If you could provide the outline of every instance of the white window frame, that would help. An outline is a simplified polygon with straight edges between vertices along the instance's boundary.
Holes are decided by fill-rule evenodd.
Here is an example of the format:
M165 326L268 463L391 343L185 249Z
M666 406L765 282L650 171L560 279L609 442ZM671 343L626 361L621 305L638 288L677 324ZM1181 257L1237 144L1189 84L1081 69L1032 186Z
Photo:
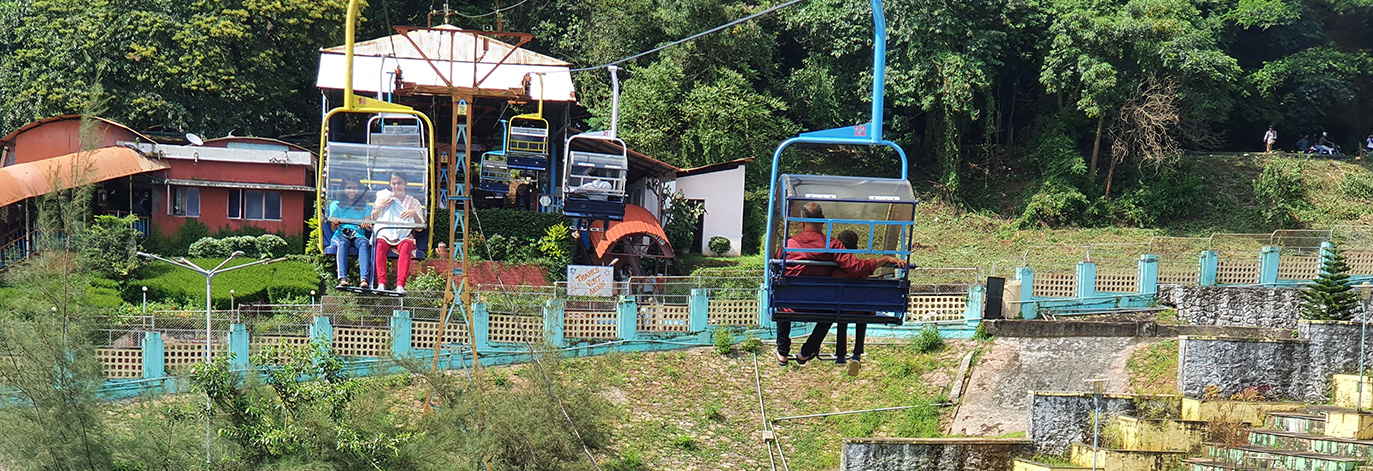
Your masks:
M229 219L266 221L281 221L282 207L282 192L278 191L245 189L230 189L227 199L232 202L234 193L237 192L239 196L239 217L229 217ZM262 217L258 218L249 217L247 207L249 192L257 192L262 205ZM277 195L276 218L272 218L268 217L269 212L267 202L267 197L269 193L274 193ZM226 207L226 215L230 214L228 209Z
M168 185L167 189L168 193L167 204L167 214L174 217L197 218L201 217L200 204L200 188L187 186L176 186ZM190 198L188 196L191 192L195 192L195 203L196 203L193 214L190 207L183 208L183 214L176 214L175 210L176 204L176 198L184 192L187 196L186 200Z

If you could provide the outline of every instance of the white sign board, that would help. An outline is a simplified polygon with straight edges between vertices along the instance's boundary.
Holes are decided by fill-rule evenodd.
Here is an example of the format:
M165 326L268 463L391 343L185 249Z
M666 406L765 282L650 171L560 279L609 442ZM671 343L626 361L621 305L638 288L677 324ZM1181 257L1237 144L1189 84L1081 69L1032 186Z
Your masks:
M614 295L613 267L580 265L568 265L568 278L567 292L568 296L593 296L610 297Z

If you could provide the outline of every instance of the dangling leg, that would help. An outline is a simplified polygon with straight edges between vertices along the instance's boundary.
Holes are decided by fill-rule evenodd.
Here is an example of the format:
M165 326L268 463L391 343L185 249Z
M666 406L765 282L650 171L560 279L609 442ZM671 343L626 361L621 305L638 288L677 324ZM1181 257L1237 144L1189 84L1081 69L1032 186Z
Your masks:
M814 329L804 344L803 344L797 357L798 362L803 364L817 356L821 349L823 341L833 324L832 322L817 322Z
M847 323L843 322L836 323L836 355L835 364L844 364L847 362L846 353L847 347L846 343L847 329Z
M372 248L370 243L367 238L359 236L353 239L353 244L356 249L358 254L359 272L360 277L358 286L365 289L371 285L372 279Z
M401 241L397 248L399 254L397 266L396 286L403 290L410 272L410 268L415 248L415 241L409 239Z
M790 322L783 321L777 323L776 350L775 354L779 365L784 366L787 364L791 345L791 340L790 336L791 326Z
M384 290L386 283L387 269L386 265L387 261L387 255L392 245L384 239L379 238L375 240L376 247L375 254L376 282L375 286L380 290Z

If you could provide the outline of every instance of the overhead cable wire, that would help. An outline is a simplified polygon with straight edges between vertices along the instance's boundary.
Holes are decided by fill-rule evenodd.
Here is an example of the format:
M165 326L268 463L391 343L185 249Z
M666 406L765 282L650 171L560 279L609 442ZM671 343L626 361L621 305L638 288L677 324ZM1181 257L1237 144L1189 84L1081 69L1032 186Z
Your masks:
M493 15L515 8L527 2L529 0L523 0L511 6L501 8L485 13L477 15L468 15L455 11L451 12L453 14L471 19L475 19Z
M598 69L620 64L696 39L722 30L772 13L783 8L799 3L802 0L791 0L784 3L776 5L762 11L730 22L679 40L621 59L601 65L574 69L570 69L569 72L578 72Z

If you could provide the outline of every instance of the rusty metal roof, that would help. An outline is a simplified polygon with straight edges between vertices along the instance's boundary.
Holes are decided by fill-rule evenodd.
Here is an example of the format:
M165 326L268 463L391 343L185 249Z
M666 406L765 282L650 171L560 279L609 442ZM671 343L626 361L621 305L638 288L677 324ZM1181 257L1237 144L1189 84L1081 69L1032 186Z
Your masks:
M95 150L75 153L29 163L17 164L0 168L0 207L55 191L151 171L165 170L171 167L166 163L146 158L133 150L125 147L108 147Z
M591 240L598 258L604 258L617 242L626 237L635 236L648 236L653 243L659 246L665 258L672 258L674 255L667 237L658 220L645 208L631 204L626 204L623 220L616 222L610 222L605 232L590 231Z

